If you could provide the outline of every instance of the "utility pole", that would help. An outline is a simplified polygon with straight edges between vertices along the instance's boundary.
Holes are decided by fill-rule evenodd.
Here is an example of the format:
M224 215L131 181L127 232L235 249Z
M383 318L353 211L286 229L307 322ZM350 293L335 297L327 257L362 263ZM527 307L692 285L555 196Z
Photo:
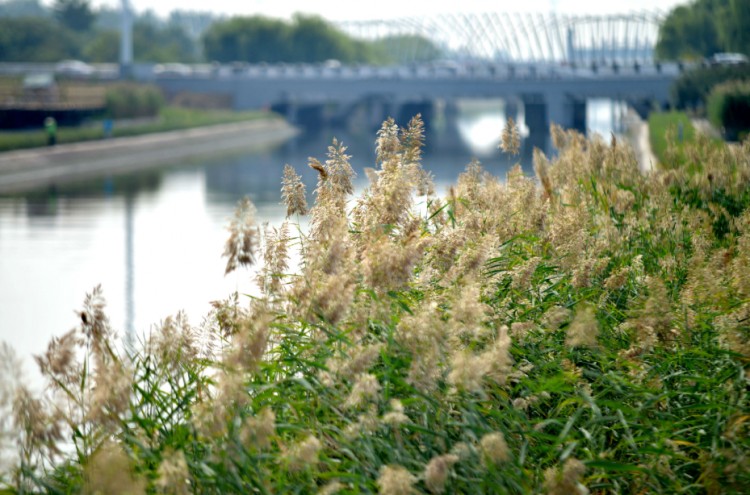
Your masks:
M129 0L121 0L121 26L120 49L120 77L124 79L128 78L132 76L133 44L132 38L133 16L132 8L130 4Z

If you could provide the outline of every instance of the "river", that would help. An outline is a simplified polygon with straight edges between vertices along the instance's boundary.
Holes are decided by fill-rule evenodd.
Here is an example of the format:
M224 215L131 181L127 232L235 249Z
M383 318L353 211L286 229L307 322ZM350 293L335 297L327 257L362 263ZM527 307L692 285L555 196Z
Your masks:
M54 192L40 191L12 197L0 197L0 339L9 342L24 359L44 351L49 337L61 334L77 325L76 310L80 308L85 294L100 283L107 301L111 324L121 335L131 330L139 339L166 316L184 309L194 325L210 310L210 301L226 298L230 292L253 293L252 275L244 269L224 277L223 245L227 237L226 228L238 200L248 195L257 207L258 221L276 225L282 223L285 211L280 202L280 181L284 164L291 164L301 173L310 193L315 186L316 173L306 167L308 156L324 160L328 144L334 136L346 144L357 176L356 187L361 190L366 184L364 167L374 167L374 135L352 135L340 129L326 129L302 134L281 146L243 155L221 156L173 165L127 177L100 180ZM503 155L495 148L504 122L502 104L498 101L465 105L455 126L445 125L428 133L423 167L432 172L440 192L452 183L473 157L479 158L487 170L502 177L516 161ZM612 129L612 112L620 108L605 100L589 104L588 128L607 137ZM531 174L530 149L521 156L524 168Z

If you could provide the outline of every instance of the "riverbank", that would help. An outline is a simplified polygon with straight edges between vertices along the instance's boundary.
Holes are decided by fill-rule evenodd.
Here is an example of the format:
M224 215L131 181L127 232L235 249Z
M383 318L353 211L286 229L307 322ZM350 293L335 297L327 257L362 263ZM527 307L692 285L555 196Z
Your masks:
M160 109L158 114L146 117L124 118L113 119L110 130L105 130L104 121L95 119L81 125L75 126L64 125L59 121L56 136L57 144L69 144L87 141L97 141L107 138L128 137L224 124L245 122L253 120L265 120L276 116L264 111L236 111L216 109L199 109L176 106L167 106ZM41 123L36 129L0 131L0 152L46 147L48 137Z
M295 128L279 117L136 136L84 142L0 153L0 194L18 193L32 189L46 187L113 174L121 174L161 166L179 161L221 152L233 152L281 143L298 132Z

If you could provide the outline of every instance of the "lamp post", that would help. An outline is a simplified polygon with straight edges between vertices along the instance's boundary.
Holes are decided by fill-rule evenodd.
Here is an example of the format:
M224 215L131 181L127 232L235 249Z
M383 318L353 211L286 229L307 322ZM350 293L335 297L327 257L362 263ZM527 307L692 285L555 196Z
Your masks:
M121 0L121 26L120 49L120 78L129 78L132 74L132 62L133 56L132 35L133 13L129 0Z

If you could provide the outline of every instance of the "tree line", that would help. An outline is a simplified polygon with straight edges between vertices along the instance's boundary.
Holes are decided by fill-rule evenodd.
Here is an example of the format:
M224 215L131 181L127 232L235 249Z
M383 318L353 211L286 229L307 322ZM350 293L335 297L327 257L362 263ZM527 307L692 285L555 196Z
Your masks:
M203 13L176 11L165 21L148 12L137 15L133 26L134 58L136 62L221 62L314 63L334 59L346 63L382 64L434 60L441 56L441 50L426 38L412 35L396 36L376 41L355 39L319 17L297 14L289 21L258 16L222 18ZM37 0L7 0L0 3L0 62L54 62L65 59L78 59L93 63L118 61L120 37L118 11L105 7L94 9L89 0L56 0L49 8Z
M687 59L702 59L720 52L734 52L750 55L750 0L695 0L686 5L679 6L671 10L660 27L656 51L657 58L668 60Z
M66 59L78 59L90 62L118 62L120 35L119 31L120 15L117 10L105 7L94 9L89 0L55 0L49 7L36 0L8 0L0 3L0 62L54 62ZM186 14L194 24L206 15L185 12L179 17L162 20L149 11L136 17L133 28L134 50L136 61L169 62L177 61L194 62L202 58L200 47L195 38L180 22L185 23Z
M426 61L438 58L442 52L427 39L414 35L393 36L377 41L358 40L337 29L320 17L296 14L290 22L261 16L247 17L236 17L215 23L208 29L203 38L206 56L212 60L224 62L237 61L274 63L279 62L291 62L314 63L333 59L348 63L358 62L375 64L396 63L407 61Z

